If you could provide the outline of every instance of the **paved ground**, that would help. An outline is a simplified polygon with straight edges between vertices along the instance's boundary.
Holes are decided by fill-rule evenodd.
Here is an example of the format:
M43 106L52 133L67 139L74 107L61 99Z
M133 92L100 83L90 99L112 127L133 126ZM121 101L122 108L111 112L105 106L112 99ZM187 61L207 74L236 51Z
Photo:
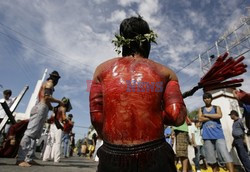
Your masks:
M67 159L61 159L63 160L59 163L55 164L54 163L50 161L48 162L44 162L40 160L36 160L37 162L41 164L41 166L23 167L19 167L15 164L16 160L13 158L0 158L0 172L96 172L97 165L98 163L88 159L81 157L80 157L75 156Z
M46 162L44 162L40 160L35 161L41 164L41 166L23 167L19 167L15 164L16 160L13 158L0 158L0 172L96 172L97 167L98 163L86 158L76 156L66 159L61 159L61 163L54 164L52 161ZM200 171L205 172L212 172L210 166L207 170L203 169ZM220 172L225 172L227 171L220 168ZM240 169L234 171L238 172L242 172L244 170L238 170ZM178 164L177 166L178 170L180 168L180 164ZM193 168L194 170L194 165Z

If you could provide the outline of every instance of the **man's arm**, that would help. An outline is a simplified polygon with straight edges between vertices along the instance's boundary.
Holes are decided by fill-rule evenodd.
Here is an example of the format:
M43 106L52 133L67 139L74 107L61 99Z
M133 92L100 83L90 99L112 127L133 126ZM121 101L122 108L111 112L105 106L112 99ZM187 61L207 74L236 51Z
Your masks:
M91 86L89 98L90 106L90 115L92 124L96 130L99 136L102 138L103 119L103 97L102 86L98 78L99 70L99 68L97 68L95 72Z
M200 122L205 122L211 120L203 115L205 114L202 114L201 109L201 107L198 112L198 117Z
M238 100L246 104L250 104L250 93L246 93L245 91L241 90L237 91L239 90L235 90L234 89L233 94L237 100Z
M187 114L186 106L185 106L180 89L176 75L172 72L170 70L170 81L168 82L164 91L164 95L163 99L164 103L164 108L162 114L163 114L164 124L169 125L179 126L183 124L186 118Z
M222 116L221 108L218 106L216 106L217 109L215 114L204 114L204 117L206 117L210 119L220 119Z
M193 146L196 147L197 146L195 140L195 134L193 133L191 134L192 140L191 138Z
M66 107L60 107L60 110L62 114L62 121L65 121L67 117L66 114Z

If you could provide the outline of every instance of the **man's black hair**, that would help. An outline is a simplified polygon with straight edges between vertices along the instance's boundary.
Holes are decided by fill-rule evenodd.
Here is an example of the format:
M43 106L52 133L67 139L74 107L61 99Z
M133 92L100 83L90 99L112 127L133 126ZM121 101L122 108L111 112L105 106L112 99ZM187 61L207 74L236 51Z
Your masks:
M203 94L203 99L210 98L212 99L212 94L207 92Z
M52 80L53 82L54 87L56 84L57 86L58 81L60 78L60 76L58 72L56 71L54 71L50 74L48 75L50 75L48 79L46 80Z
M238 117L239 117L239 115L237 111L235 110L231 110L230 114L228 115L234 115Z
M133 39L138 35L143 35L151 32L148 24L145 20L143 20L141 16L137 16L139 17L131 17L123 20L121 24L120 25L120 35L127 39ZM148 41L144 41L140 46L140 43L134 41L130 43L130 46L123 46L122 49L122 56L125 56L134 55L137 53L146 58L148 58L150 50L150 42Z
M6 90L4 90L3 93L4 95L8 95L11 96L12 95L12 91L8 89Z

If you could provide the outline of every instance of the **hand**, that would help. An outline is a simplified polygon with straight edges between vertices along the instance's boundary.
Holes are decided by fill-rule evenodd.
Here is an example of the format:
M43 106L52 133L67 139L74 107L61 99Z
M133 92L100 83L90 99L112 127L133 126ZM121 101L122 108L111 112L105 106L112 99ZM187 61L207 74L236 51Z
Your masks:
M10 145L14 146L16 142L15 138L12 138L10 141Z
M240 91L236 90L232 90L234 91L232 92L235 98L238 99L238 92Z

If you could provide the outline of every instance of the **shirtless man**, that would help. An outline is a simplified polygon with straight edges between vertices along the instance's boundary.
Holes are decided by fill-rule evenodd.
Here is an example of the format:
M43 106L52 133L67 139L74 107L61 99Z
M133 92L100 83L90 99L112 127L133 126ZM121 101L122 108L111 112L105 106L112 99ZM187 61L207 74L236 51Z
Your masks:
M63 123L68 120L67 119L66 112L69 112L72 108L70 101L68 98L63 97L62 102L63 100L64 104L63 106L58 106L54 112L49 120L51 124L50 126L49 139L47 139L47 142L43 158L43 161L47 161L51 158L55 160L53 161L56 163L60 162L61 148L62 139L63 133Z
M120 26L120 35L130 43L122 46L122 57L115 58L105 62L97 67L93 77L93 81L90 92L90 112L91 120L93 125L104 142L103 146L98 151L99 161L98 172L112 171L113 172L127 171L162 172L164 171L175 172L176 168L174 162L174 153L170 145L166 143L164 135L164 124L178 126L184 123L186 116L186 109L175 73L167 67L148 59L151 41L146 39L147 34L152 34L147 23L140 17L133 17L123 20Z
M40 91L39 92L39 103L32 108L28 126L20 143L17 160L16 164L23 167L30 167L33 163L34 165L38 164L31 158L31 156L35 148L35 143L36 139L40 138L40 137L42 133L44 124L46 120L49 110L53 110L51 103L58 103L63 106L63 102L52 97L53 92L54 88L57 84L60 77L58 72L57 71L53 71L50 75L50 76L47 80L41 87Z

